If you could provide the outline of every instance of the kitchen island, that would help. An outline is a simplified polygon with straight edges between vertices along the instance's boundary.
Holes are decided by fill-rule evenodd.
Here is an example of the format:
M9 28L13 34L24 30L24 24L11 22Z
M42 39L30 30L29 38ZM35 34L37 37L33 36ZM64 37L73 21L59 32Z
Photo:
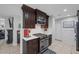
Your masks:
M23 54L36 54L43 53L48 47L49 46L51 45L51 42L50 42L52 38L49 37L51 36L42 34L39 36L39 34L33 34L35 35L31 35L30 37L24 37L23 40Z

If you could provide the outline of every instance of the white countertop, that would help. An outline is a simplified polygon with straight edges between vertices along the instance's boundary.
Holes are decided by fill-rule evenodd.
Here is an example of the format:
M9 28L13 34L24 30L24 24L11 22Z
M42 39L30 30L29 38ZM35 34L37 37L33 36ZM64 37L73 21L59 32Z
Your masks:
M32 35L29 37L24 37L22 38L26 41L32 40L38 38L38 37Z

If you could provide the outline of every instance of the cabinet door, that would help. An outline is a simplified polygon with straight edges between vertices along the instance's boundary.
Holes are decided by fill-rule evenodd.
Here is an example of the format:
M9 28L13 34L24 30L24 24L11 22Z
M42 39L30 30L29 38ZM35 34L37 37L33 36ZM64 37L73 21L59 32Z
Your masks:
M41 25L41 28L48 28L48 18L49 18L47 14L37 9L35 10L36 18L35 16L36 20L36 21L40 20L38 19L42 20L43 24L39 24ZM39 22L37 22L35 22L37 23Z
M25 5L22 6L23 14L23 28L35 28L35 10L32 8Z
M20 44L20 30L18 30L17 33L17 43Z
M29 27L31 28L35 28L35 15L34 11L31 11L31 13L29 13Z
M76 50L79 51L79 38L77 36L76 45Z
M36 20L37 21L39 21L40 19L41 23L39 24L42 24L43 22L43 25L46 18L46 13L43 12L37 9L35 9L35 13L36 17L35 16ZM39 22L37 22L37 23L38 23Z
M52 41L51 37L49 40L49 47L51 45Z
M49 35L49 47L52 43L52 35Z
M27 53L30 54L37 54L38 52L38 39L34 39L27 42Z
M13 42L13 30L7 30L8 32L8 38L7 43L9 44Z

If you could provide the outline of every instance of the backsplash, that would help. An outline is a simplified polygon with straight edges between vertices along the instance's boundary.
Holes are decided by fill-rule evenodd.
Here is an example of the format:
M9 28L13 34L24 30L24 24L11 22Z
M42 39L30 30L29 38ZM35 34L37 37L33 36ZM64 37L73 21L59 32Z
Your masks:
M30 31L30 34L40 33L44 33L44 28L43 30L39 24L36 24L35 29L30 29L31 33Z
M39 33L50 34L52 33L49 27L47 30L48 31L44 31L43 27L42 29L41 26L38 24L36 24L35 29L30 29L31 33L30 31L30 35L37 33Z

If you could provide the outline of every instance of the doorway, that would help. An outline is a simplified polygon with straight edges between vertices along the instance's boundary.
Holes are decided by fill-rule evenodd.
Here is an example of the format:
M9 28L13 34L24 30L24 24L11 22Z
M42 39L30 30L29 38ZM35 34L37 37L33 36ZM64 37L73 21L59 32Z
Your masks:
M7 54L5 53L10 54L20 53L20 49L19 46L13 46L13 34L14 28L13 24L14 22L14 18L12 17L0 17L0 54L5 54L3 53Z
M64 18L60 20L57 20L55 21L55 28L56 30L55 30L56 37L55 37L55 42L53 43L53 47L55 51L57 51L57 53L67 53L67 54L73 54L73 53L77 53L77 51L76 51L76 38L75 35L77 34L75 33L75 26L76 26L77 18L75 17ZM64 22L66 23L67 22L67 24L64 24ZM68 24L69 21L70 23ZM67 26L66 28L65 26ZM69 27L69 26L71 26ZM73 22L74 22L74 23ZM70 24L71 23L71 24ZM72 23L73 23L73 24ZM61 51L61 52L60 52Z

